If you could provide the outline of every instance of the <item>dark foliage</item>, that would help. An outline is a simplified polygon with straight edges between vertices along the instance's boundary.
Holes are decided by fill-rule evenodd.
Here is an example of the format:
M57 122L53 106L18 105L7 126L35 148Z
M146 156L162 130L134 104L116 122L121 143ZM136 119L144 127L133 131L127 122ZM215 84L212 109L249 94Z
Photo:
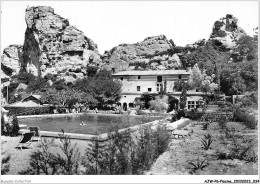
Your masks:
M223 150L217 152L218 157L221 159L237 159L244 160L246 161L252 157L252 153L254 153L254 148L255 148L257 144L255 140L249 137L244 135L238 134L234 128L230 128L226 127L223 133L220 138L221 142L225 149L221 149Z
M237 108L234 113L234 116L235 120L241 122L249 128L252 129L256 129L257 126L257 122L254 116L255 115L250 115L242 111L241 109Z
M9 114L14 115L31 115L36 114L34 115L41 114L46 114L50 113L50 106L46 106L34 107L15 107L7 106L5 107L8 111L9 109Z
M102 109L106 108L106 106L111 105L116 103L120 100L121 96L121 91L122 85L120 81L113 81L111 71L104 70L100 70L93 78L84 79L80 80L79 79L73 87L76 89L86 93L93 97L97 102L97 108Z
M13 76L14 79L18 79L20 81L18 82L25 83L27 85L32 81L36 80L36 78L33 74L25 72L21 72L23 73L19 73L18 75Z
M10 162L9 164L11 157L11 155L9 154L7 155L6 156L4 151L3 153L1 149L1 175L4 175L9 172L10 166Z
M94 77L96 74L98 70L98 67L94 66L90 66L88 67L87 68L87 76L90 77Z
M35 91L39 90L37 91L43 91L47 89L45 88L49 88L49 85L45 79L41 78L36 78L38 79L32 80L28 83L28 89L29 93L31 91Z
M20 129L19 126L17 117L13 115L14 116L9 116L8 122L5 122L3 118L1 118L2 122L1 123L2 127L1 125L2 130L1 128L2 135L10 136L14 137L12 136L18 136L18 133Z

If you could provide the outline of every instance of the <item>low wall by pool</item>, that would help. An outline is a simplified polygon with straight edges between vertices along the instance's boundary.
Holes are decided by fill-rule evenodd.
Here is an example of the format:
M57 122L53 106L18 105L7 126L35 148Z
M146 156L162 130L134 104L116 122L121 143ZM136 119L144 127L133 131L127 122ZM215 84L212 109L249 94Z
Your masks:
M189 120L190 119L184 118L182 119L181 119L171 123L165 123L167 122L165 119L161 120L157 120L139 125L131 126L133 127L124 128L119 130L119 133L122 133L128 130L131 132L134 132L138 130L140 126L147 126L151 125L153 129L154 128L155 128L158 123L162 123L166 125L167 129L171 130L177 128L177 126ZM68 136L72 139L84 140L93 141L94 139L100 141L98 142L103 142L109 140L109 133L106 133L98 135L83 134L71 133L66 133L64 134ZM44 131L40 131L40 133L42 137L46 137L59 138L59 134L61 134L61 132ZM18 133L22 134L29 131L26 129L20 129Z
M164 118L160 116L133 115L111 114L102 114L96 113L92 114L86 113L79 113L77 114L57 114L29 116L18 116L18 123L23 124L29 126L38 126L41 131L47 131L60 132L62 128L66 133L84 134L97 135L107 133L116 126L120 126L121 128L125 128L154 121L155 120L159 120Z

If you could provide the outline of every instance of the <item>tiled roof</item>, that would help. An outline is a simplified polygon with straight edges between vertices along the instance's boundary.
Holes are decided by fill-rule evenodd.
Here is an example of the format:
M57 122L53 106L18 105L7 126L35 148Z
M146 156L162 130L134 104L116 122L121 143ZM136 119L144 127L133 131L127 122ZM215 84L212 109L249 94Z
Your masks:
M132 71L123 71L113 74L113 76L120 76L124 75L122 76L129 75L175 75L173 74L177 75L184 74L188 74L190 73L185 70L159 70L143 71L139 71L136 70Z

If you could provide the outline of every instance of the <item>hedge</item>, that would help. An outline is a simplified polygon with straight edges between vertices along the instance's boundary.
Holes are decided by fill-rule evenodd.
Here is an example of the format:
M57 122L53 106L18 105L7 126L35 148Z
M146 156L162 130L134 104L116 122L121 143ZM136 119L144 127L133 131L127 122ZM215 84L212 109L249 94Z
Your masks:
M45 114L49 114L50 112L50 106L46 106L32 107L16 107L6 106L5 109L9 110L9 115L34 115Z

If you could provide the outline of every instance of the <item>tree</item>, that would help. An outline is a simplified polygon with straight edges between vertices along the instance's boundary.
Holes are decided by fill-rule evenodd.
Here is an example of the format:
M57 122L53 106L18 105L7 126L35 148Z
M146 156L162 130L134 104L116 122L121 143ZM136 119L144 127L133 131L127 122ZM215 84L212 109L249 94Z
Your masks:
M202 84L202 82L204 78L203 73L199 68L197 64L195 64L190 73L189 79L188 83L189 81L189 85L192 89L196 88L200 88Z
M102 109L106 107L106 105L111 105L116 103L120 100L121 96L122 85L121 81L113 80L112 76L111 71L104 70L100 70L93 78L82 79L84 80L79 80L74 87L75 88L86 93L87 94L93 97L97 102L97 106Z
M162 112L168 111L167 110L169 106L168 101L168 96L164 95L163 96L159 95L155 97L155 100L151 100L150 103L150 110L154 110L161 113Z
M237 55L236 59L235 57L235 62L239 62L245 60L250 61L258 58L258 52L257 39L255 42L254 38L247 35L245 36L240 37L238 41L237 42L237 46L234 50L233 52L234 54L232 55Z
M97 103L95 99L90 95L83 92L75 89L61 90L59 91L55 89L50 89L43 93L41 98L44 103L54 104L55 105L61 105L69 107L73 107L74 105L78 103L87 104L95 104Z

